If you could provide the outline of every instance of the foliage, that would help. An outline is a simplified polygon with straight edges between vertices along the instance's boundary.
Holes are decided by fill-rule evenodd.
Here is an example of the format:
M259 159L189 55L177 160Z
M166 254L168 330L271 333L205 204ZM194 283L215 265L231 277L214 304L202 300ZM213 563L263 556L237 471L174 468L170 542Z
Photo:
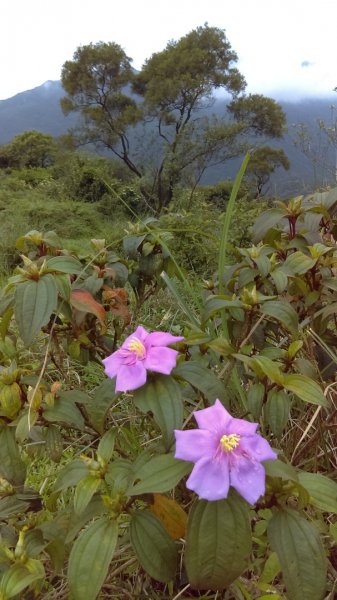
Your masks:
M289 160L282 149L278 149L267 146L256 148L252 155L246 172L247 178L251 185L256 198L261 197L263 189L268 183L273 172L277 169L282 167L285 170L289 170L290 166Z
M237 96L245 90L245 80L235 66L237 58L223 30L204 24L176 41L169 42L164 50L153 54L145 63L141 71L136 74L131 67L131 60L117 44L99 42L78 48L72 61L65 62L62 72L62 84L67 95L61 101L64 113L77 112L82 116L82 125L74 132L79 144L92 143L109 150L125 164L132 173L144 183L141 190L147 202L159 213L172 202L175 189L189 179L196 187L206 168L242 154L250 137L250 146L254 136L281 137L284 130L285 116L280 106L273 100L257 95ZM228 106L230 118L207 117L204 110L212 105L215 91L222 89L234 99ZM137 136L144 138L144 131L150 131L148 152L137 152ZM145 155L154 155L150 167Z
M2 289L0 333L0 530L1 534L0 591L3 598L67 598L93 600L98 597L143 598L145 593L155 598L200 597L235 599L265 597L320 600L334 591L333 574L337 504L333 431L335 414L336 322L335 246L337 190L280 203L259 215L253 227L254 245L237 248L237 263L223 265L239 179L234 184L220 236L221 250L213 285L199 294L172 256L173 233L152 219L129 225L122 248L116 247L116 254L100 239L94 239L86 257L66 250L54 232L32 230L16 241L22 260ZM277 453L279 459L262 463L266 473L266 491L252 507L232 489L227 497L209 503L188 492L184 481L194 465L174 457L174 429L194 433L192 413L214 405L217 398L235 418L259 424L261 433ZM172 374L148 373L146 383L130 394L115 393L115 381L104 377L100 359L115 350L138 324L138 313L163 283L179 316L177 335L183 331L184 339L174 346L179 356ZM50 467L39 481L36 475L36 462ZM184 296L175 281L175 273L179 276Z
M43 168L52 164L55 158L56 150L56 143L52 136L38 131L26 131L15 136L10 144L2 147L0 162L0 167L13 167L18 168L29 167L39 167Z

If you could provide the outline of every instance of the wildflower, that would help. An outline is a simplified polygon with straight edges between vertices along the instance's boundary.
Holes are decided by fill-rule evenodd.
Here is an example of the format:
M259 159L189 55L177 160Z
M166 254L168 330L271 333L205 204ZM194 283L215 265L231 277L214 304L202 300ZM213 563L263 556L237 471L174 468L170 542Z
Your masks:
M199 430L175 431L176 441L176 458L193 462L195 465L186 483L187 487L197 493L200 498L212 501L222 499L227 497L230 486L234 487L239 494L250 504L254 504L265 491L265 470L260 461L277 459L277 456L266 440L256 433L258 424L239 419L233 418L224 407L218 399L215 404L208 408L193 413L199 426Z
M147 376L147 370L169 375L176 364L177 351L166 347L170 344L183 340L183 337L175 336L165 332L154 332L150 333L139 325L133 334L126 338L120 349L115 352L103 360L106 374L111 378L116 377L116 391L127 391L136 389L145 384Z

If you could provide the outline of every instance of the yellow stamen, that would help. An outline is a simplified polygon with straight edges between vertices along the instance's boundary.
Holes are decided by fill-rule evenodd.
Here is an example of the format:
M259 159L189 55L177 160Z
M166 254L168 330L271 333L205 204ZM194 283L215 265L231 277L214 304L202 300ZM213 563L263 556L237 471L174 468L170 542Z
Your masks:
M223 435L220 440L220 442L222 449L226 452L230 452L234 450L234 449L238 447L240 440L240 435L236 434L231 434L229 435Z
M144 358L146 351L144 346L140 340L136 338L133 338L128 345L128 349L131 351L135 352L137 358Z

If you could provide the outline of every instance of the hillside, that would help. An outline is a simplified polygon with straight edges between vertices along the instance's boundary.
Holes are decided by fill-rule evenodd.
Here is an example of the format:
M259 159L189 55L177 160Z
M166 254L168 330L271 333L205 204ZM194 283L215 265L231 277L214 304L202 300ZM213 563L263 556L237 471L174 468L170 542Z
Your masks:
M324 149L325 141L316 124L318 118L330 124L332 117L331 96L326 98L304 100L300 102L280 102L287 116L288 126L288 132L281 141L272 143L276 146L282 147L288 156L291 163L291 169L287 173L281 172L274 174L271 183L270 192L279 195L289 195L327 184L332 182L332 167L335 162L334 152ZM33 89L18 94L8 99L0 101L0 144L7 143L17 134L27 130L37 130L57 136L63 134L76 123L77 116L73 115L65 117L60 109L60 99L64 94L60 81L47 81L42 85ZM314 135L315 143L321 144L320 153L320 163L315 169L312 163L295 145L299 123L304 123ZM209 184L224 179L233 177L237 170L239 161L234 161L209 169L202 182ZM218 113L223 112L223 103L218 100L212 110Z

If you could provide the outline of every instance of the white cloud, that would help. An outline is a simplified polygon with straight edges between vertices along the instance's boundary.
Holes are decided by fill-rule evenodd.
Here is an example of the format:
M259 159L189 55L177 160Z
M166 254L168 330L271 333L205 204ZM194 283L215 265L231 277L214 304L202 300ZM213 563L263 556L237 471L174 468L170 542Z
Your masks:
M16 93L39 85L46 80L59 79L63 63L72 57L77 46L102 40L118 42L134 60L134 67L140 68L145 59L153 53L162 49L170 39L177 39L192 29L207 22L211 25L226 29L228 39L239 57L239 68L246 77L250 91L270 93L274 90L292 90L299 94L308 95L312 92L326 94L337 85L334 42L337 17L337 3L333 0L321 0L319 4L305 0L211 0L142 0L130 0L124 3L119 0L101 0L95 4L90 0L29 0L2 0L2 29L0 39L1 66L0 75L0 98L6 98ZM304 60L313 63L309 70L300 66Z

